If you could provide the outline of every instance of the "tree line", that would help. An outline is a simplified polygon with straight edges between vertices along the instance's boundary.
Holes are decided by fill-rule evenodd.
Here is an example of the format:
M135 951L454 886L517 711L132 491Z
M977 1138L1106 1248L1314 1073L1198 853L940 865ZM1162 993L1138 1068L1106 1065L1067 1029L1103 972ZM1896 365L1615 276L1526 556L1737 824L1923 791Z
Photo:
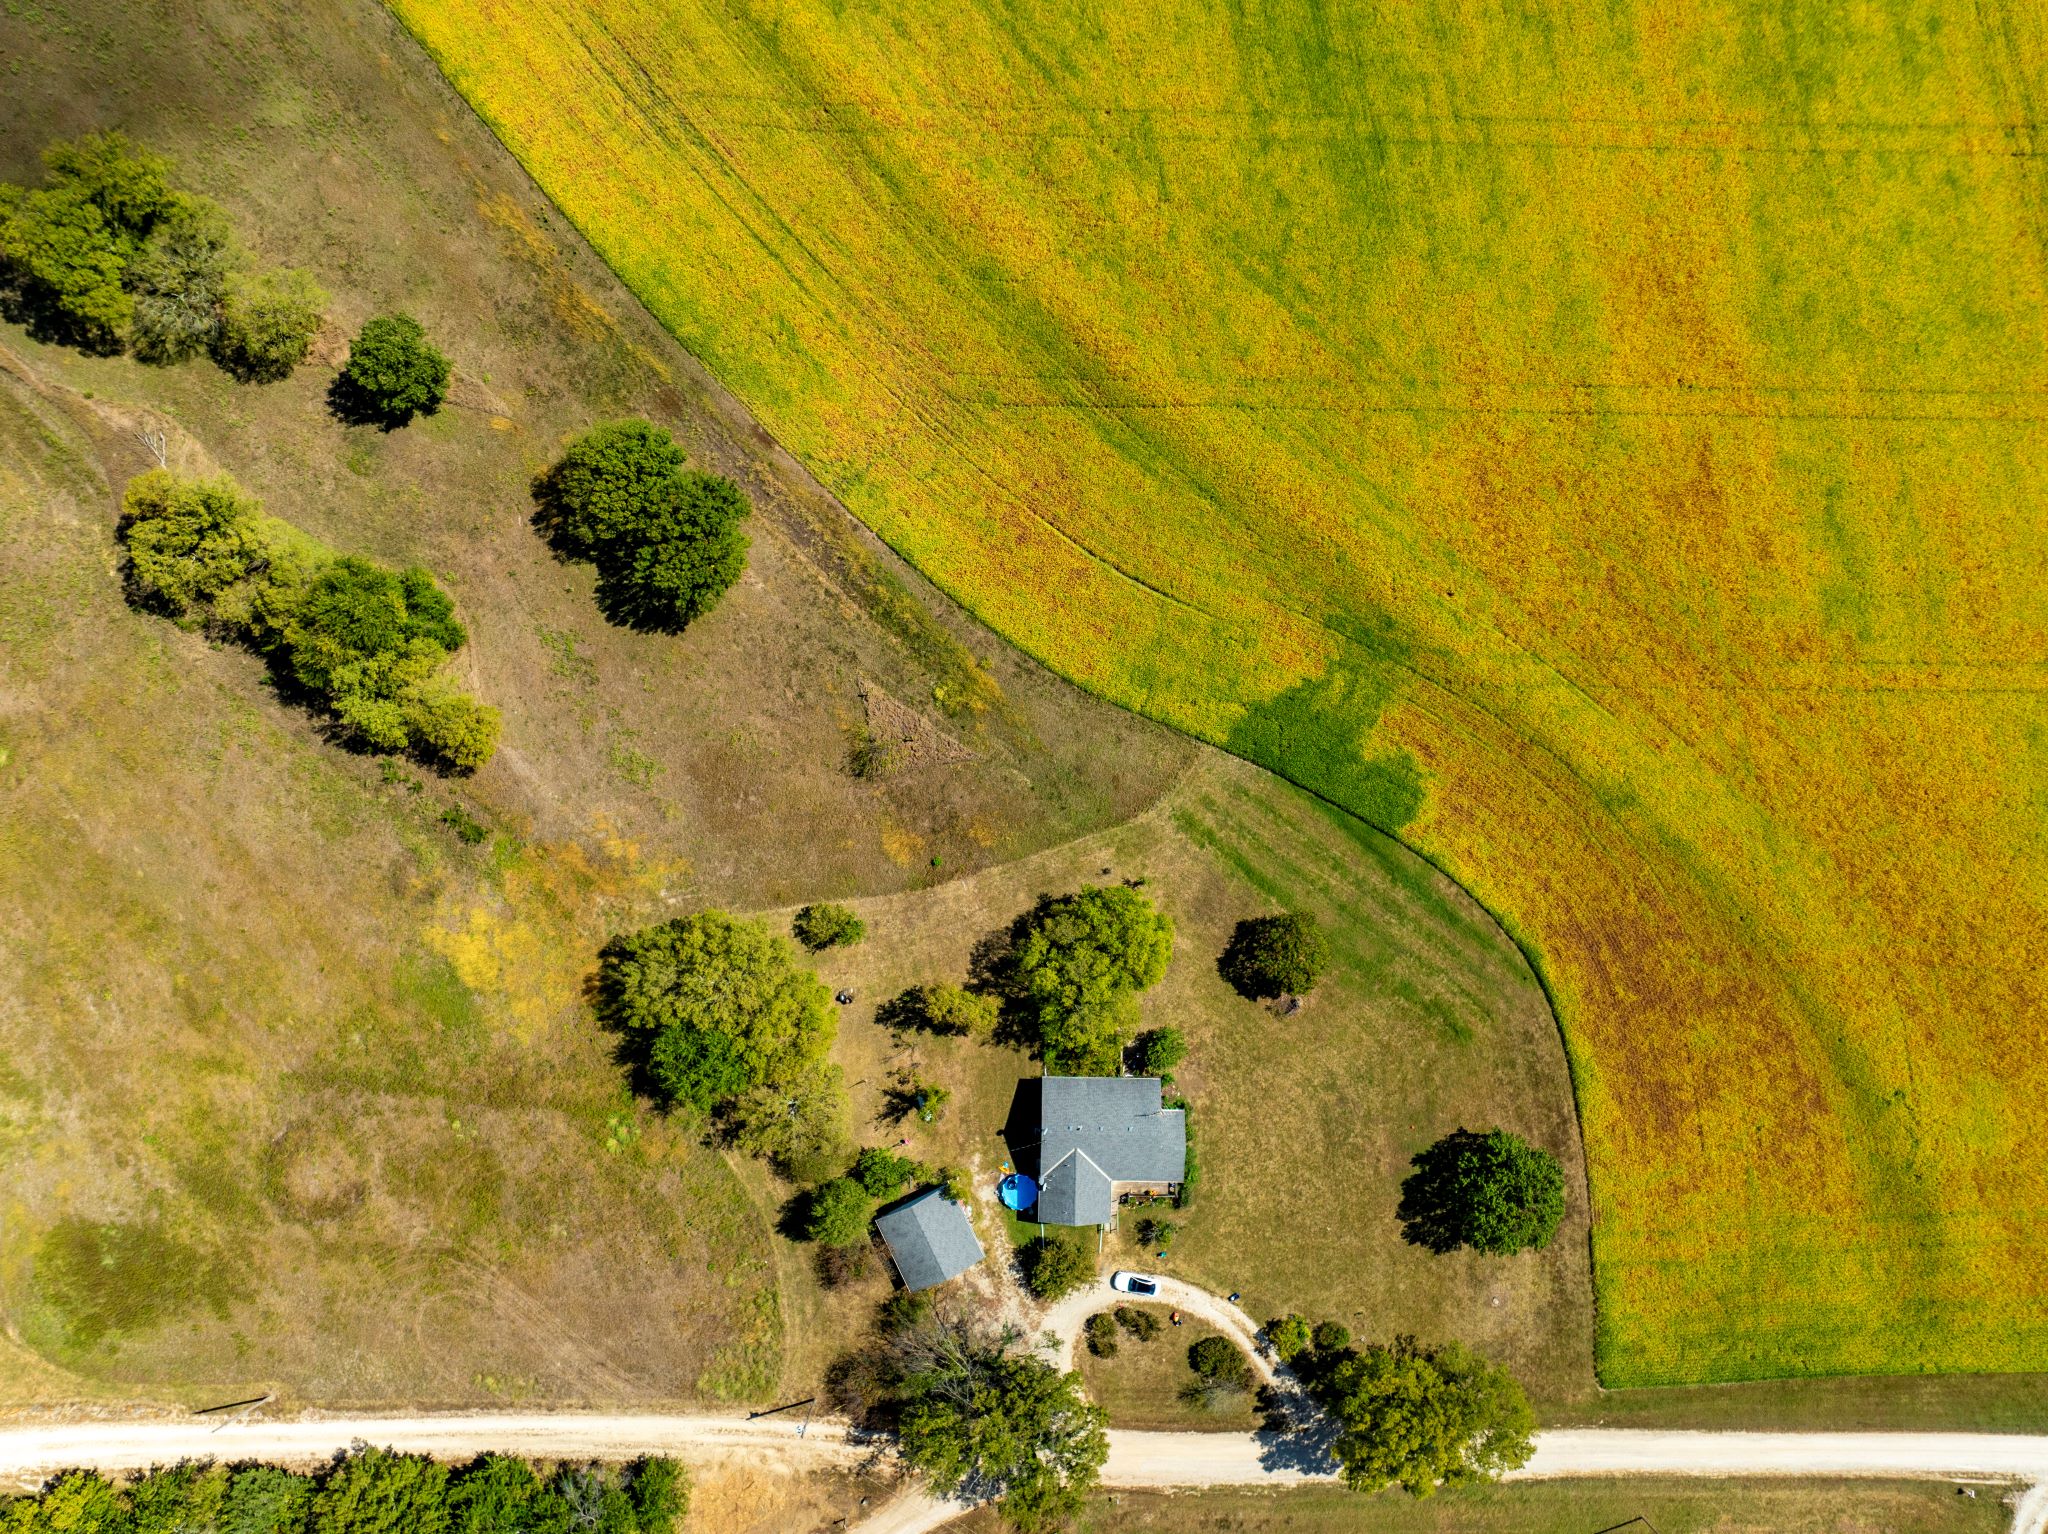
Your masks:
M65 1471L34 1495L0 1501L0 1534L378 1534L673 1534L688 1508L691 1485L687 1470L674 1460L651 1456L622 1467L564 1464L547 1471L526 1460L492 1453L454 1469L428 1458L360 1444L320 1472L308 1475L266 1464L227 1466L192 1462L151 1470L123 1484L92 1470Z

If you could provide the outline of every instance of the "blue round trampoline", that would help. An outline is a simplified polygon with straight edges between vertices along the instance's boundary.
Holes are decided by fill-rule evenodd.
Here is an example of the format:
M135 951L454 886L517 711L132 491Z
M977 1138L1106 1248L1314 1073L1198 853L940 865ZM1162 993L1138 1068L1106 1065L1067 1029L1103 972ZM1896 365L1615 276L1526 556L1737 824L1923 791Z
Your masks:
M1038 1188L1034 1179L1021 1173L1013 1173L1004 1177L999 1186L999 1198L1006 1207L1014 1211L1021 1212L1034 1206L1038 1196Z

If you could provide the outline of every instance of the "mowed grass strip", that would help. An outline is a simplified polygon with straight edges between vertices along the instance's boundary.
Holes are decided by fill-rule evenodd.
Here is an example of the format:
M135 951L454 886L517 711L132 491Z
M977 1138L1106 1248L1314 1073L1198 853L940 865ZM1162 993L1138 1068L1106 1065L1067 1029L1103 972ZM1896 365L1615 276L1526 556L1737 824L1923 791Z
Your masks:
M1134 7L656 0L392 0L447 73L654 311L862 516L997 629L1098 692L1257 758L1403 834L1480 895L1537 955L1568 1036L1592 1169L1602 1377L1610 1384L2048 1366L2048 1277L2030 1237L2048 1198L2048 1074L2036 1021L2048 999L2048 848L2039 837L2048 457L2040 129L2048 40L2038 6L1914 0L1881 13L1632 3L1588 26L1567 9L1322 8L1293 0L1250 14L1206 0Z

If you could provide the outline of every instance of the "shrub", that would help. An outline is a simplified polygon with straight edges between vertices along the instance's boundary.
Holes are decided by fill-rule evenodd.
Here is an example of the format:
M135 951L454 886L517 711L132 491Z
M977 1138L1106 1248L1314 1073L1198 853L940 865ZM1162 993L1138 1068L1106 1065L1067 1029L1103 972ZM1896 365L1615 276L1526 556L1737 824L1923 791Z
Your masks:
M321 323L329 296L304 270L288 269L254 275L234 274L227 280L213 354L220 367L245 382L275 382L287 376L305 357Z
M1148 1248L1166 1249L1178 1231L1178 1226L1170 1222L1151 1217L1140 1219L1135 1231L1139 1244Z
M749 513L746 497L729 479L684 469L685 455L667 431L641 419L594 426L567 449L561 460L534 480L535 525L565 557L593 560L598 566L597 600L607 619L631 627L677 632L711 609L743 572L748 543L739 526Z
M118 1489L95 1470L74 1470L61 1473L43 1491L36 1501L37 1521L26 1526L37 1534L47 1530L54 1534L125 1534L129 1527L129 1513Z
M1407 1240L1441 1254L1465 1246L1495 1256L1545 1247L1556 1233L1564 1211L1564 1177L1557 1158L1508 1132L1496 1130L1480 1136L1460 1129L1413 1157L1414 1172L1404 1181L1398 1212Z
M405 425L417 414L434 414L445 400L451 369L448 358L426 340L424 329L408 314L376 316L365 323L353 342L338 382L338 404L344 417L393 427Z
M817 952L839 946L849 946L859 943L865 936L865 924L853 911L844 906L833 904L814 904L804 906L796 913L792 926L795 937L808 951Z
M1347 1327L1335 1321L1327 1320L1316 1325L1311 1335L1312 1345L1316 1353L1333 1354L1347 1347L1352 1339Z
M232 1473L219 1516L219 1534L302 1534L316 1489L312 1478L275 1467L254 1464L237 1470Z
M1200 1176L1195 1118L1190 1103L1184 1097L1164 1100L1163 1107L1180 1109L1184 1116L1185 1148L1183 1174L1174 1196L1174 1207L1184 1209L1191 1206Z
M1309 1323L1297 1313L1268 1321L1265 1328L1267 1338L1280 1361L1287 1364L1313 1346L1313 1334Z
M1331 963L1331 945L1311 917L1296 912L1240 920L1217 966L1228 983L1247 999L1263 999L1309 992Z
M675 1527L687 1514L690 1500L691 1482L687 1468L672 1459L656 1456L641 1459L628 1471L629 1489L639 1534L671 1534Z
M1004 984L1033 1018L1040 1048L1050 1068L1080 1074L1114 1074L1135 1027L1137 994L1162 978L1172 949L1173 923L1137 891L1121 886L1089 886L1070 896L1044 897L1019 921L1004 969Z
M911 988L888 1001L878 1010L877 1021L893 1029L916 1029L935 1033L964 1035L983 1042L993 1037L999 1017L999 1005L993 997L980 995L946 982Z
M446 1468L422 1456L396 1453L387 1449L370 1447L359 1448L326 1476L312 1500L310 1534L444 1534L449 1525Z
M1139 1075L1166 1077L1185 1059L1188 1050L1182 1030L1169 1026L1146 1031L1138 1037L1135 1047Z
M1188 1357L1190 1367L1202 1378L1248 1390L1254 1376L1251 1366L1240 1349L1226 1338L1219 1335L1202 1338L1190 1346Z
M898 1290L891 1293L881 1304L878 1311L877 1327L885 1337L893 1337L921 1324L932 1314L935 1302L930 1290L916 1291Z
M494 707L480 703L462 690L444 673L429 675L408 686L398 701L409 744L458 772L471 772L488 762L493 755L501 733L501 713Z
M1108 1312L1098 1312L1087 1319L1085 1331L1088 1348L1094 1356L1107 1357L1114 1356L1118 1350L1118 1325L1115 1316Z
M1118 1325L1142 1342L1150 1341L1157 1337L1163 1329L1163 1324L1156 1312L1128 1305L1117 1306L1113 1313Z
M886 1199L894 1196L918 1174L917 1162L882 1147L867 1147L860 1152L848 1173L873 1199Z
M440 820L452 829L460 841L467 845L478 845L488 837L488 829L460 805L451 805L442 812Z
M966 1207L971 1197L971 1183L966 1169L956 1166L945 1166L938 1169L935 1179L947 1198Z
M866 1242L873 1201L866 1190L851 1177L839 1177L823 1184L810 1195L805 1228L807 1239L831 1247L852 1247Z
M794 948L759 922L739 921L720 911L706 911L613 938L601 952L597 985L599 1014L612 1027L647 1040L656 1061L655 1082L663 1103L686 1102L706 1111L756 1085L793 1079L824 1059L837 1029L829 995L820 981L799 963Z
M217 336L230 275L239 259L224 213L202 199L175 197L127 268L124 279L133 296L132 347L139 360L162 364L180 362L211 347Z
M1042 1300L1058 1300L1094 1277L1093 1258L1075 1242L1066 1238L1044 1235L1026 1244L1020 1253L1026 1285L1032 1294Z

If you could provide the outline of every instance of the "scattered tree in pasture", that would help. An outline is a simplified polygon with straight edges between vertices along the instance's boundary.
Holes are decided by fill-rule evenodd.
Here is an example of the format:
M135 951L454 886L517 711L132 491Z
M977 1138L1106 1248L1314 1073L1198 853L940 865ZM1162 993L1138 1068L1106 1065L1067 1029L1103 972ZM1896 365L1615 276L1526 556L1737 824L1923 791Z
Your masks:
M753 1087L728 1103L721 1118L729 1144L770 1159L794 1181L808 1183L825 1180L846 1163L849 1149L846 1093L838 1066L815 1060L792 1073Z
M213 354L221 368L244 382L275 382L288 376L305 358L322 321L329 297L308 273L293 268L261 273L231 275L226 285Z
M1290 1363L1313 1346L1312 1328L1306 1319L1296 1313L1266 1322L1265 1334L1277 1358L1283 1363Z
M394 428L407 424L415 415L435 413L445 400L452 368L448 358L427 340L423 327L408 314L391 314L368 319L354 339L336 386L335 406L344 419Z
M1465 1246L1495 1256L1545 1247L1555 1235L1565 1210L1564 1176L1556 1157L1503 1130L1476 1135L1461 1128L1413 1157L1414 1170L1404 1182L1398 1211L1406 1239L1440 1254Z
M799 962L794 946L759 922L737 920L721 911L706 911L612 938L601 952L596 988L601 1019L632 1037L644 1038L655 1063L655 1087L664 1104L686 1103L706 1112L756 1086L792 1080L825 1057L836 1032L836 1022L825 986Z
M865 924L859 916L846 906L834 904L811 904L800 908L793 919L792 928L794 936L808 950L815 953L835 947L854 945L863 940L866 931Z
M1329 941L1311 917L1297 913L1253 917L1239 922L1219 962L1219 970L1232 987L1248 999L1265 999L1311 991L1333 959Z

